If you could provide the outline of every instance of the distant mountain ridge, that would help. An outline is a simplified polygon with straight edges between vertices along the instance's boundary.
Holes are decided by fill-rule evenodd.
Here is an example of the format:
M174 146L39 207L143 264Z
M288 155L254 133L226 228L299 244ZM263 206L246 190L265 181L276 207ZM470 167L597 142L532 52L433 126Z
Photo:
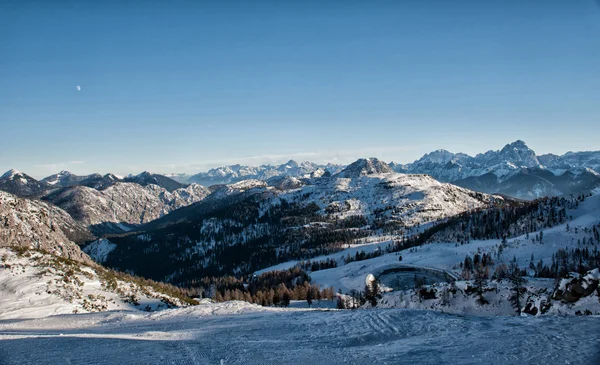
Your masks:
M0 176L0 191L5 191L18 197L40 199L63 209L79 223L90 229L94 234L121 233L135 226L156 219L177 209L204 199L211 191L197 184L182 184L164 176L147 172L122 178L113 174L77 176L67 171L62 171L47 177L39 181L17 170L11 170Z
M399 164L392 164L393 169L398 172L407 173L421 173L428 174L440 181L452 183L473 190L489 193L498 193L525 199L533 199L538 197L551 195L574 194L590 190L600 185L600 151L592 152L569 152L561 156L549 154L539 156L522 141L518 140L505 146L500 150L481 153L473 157L462 153L454 153L444 150L439 150L429 153L412 163L403 165Z
M272 165L250 166L235 164L214 168L206 172L202 172L194 175L189 178L188 182L208 186L222 184L229 184L249 179L266 181L271 178L279 176L306 177L317 177L322 175L327 172L334 174L342 170L345 165L328 164L322 165L306 161L299 163L293 160L291 160L286 163L278 165Z
M170 192L172 192L178 189L185 188L183 187L187 186L163 175L147 172L149 171L145 171L137 175L127 177L121 180L127 182L133 182L137 183L142 186L155 185L159 186L165 189Z
M30 197L38 195L50 187L45 183L37 180L22 172L12 169L0 176L0 190L22 197Z
M462 153L453 153L446 150L431 151L412 163L402 164L392 162L385 165L395 172L404 173L427 174L442 182L449 182L469 189L492 194L497 193L524 199L534 199L540 196L574 194L589 191L600 185L600 151L568 152L561 156L553 154L537 155L522 139L505 145L501 150L492 150L472 156ZM0 179L0 189L23 197L39 197L46 191L57 187L84 186L102 190L119 181L134 182L142 186L157 185L171 192L182 188L191 182L216 189L221 185L233 184L246 180L255 180L269 182L283 186L302 186L302 179L336 175L348 166L337 164L319 164L307 161L299 163L291 160L283 164L273 165L250 166L237 164L218 167L191 176L179 173L174 173L163 175L146 172L121 178L111 174L93 174L85 176L77 176L65 171L50 176L39 181L15 170L5 173ZM361 159L347 167L353 166L359 170L381 169L386 167L369 166L371 159ZM285 177L291 177L299 180L282 179ZM366 166L357 167L357 163Z

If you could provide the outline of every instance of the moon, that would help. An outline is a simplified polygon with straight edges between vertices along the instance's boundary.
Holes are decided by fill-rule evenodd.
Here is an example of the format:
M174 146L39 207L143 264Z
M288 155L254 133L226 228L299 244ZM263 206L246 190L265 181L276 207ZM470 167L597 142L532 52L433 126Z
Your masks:
M81 91L81 88L78 84L76 87L77 91Z

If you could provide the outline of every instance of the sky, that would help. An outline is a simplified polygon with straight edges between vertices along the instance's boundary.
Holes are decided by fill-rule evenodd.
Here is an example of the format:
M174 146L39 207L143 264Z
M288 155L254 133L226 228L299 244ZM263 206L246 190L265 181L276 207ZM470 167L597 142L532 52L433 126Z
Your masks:
M364 156L405 163L440 148L474 155L522 139L538 154L600 149L600 5L596 0L380 1L260 1L61 1L0 0L0 172L14 168L39 178L65 169L78 174L95 172L125 174L143 171L194 173L227 164L281 163L290 159L347 163Z

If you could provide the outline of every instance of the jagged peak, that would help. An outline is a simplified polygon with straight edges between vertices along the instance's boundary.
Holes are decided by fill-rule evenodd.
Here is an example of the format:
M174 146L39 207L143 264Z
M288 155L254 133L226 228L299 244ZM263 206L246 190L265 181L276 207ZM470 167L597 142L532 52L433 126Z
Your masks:
M362 158L349 165L337 175L341 177L356 177L366 175L381 173L388 173L393 172L392 168L386 163L376 158L372 157L366 159Z
M284 164L284 166L298 167L299 165L295 160L291 159L289 161Z
M531 150L523 140L517 140L513 142L506 145L503 149L503 150L510 149L527 150Z

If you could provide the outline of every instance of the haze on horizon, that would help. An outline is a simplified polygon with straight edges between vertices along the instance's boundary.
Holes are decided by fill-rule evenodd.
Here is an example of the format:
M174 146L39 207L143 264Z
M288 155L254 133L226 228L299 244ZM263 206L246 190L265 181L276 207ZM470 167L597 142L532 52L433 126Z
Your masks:
M81 175L94 172L125 174L143 171L194 173L227 164L281 163L289 160L344 163L371 156L387 161L410 162L433 150L442 149L474 155L522 139L538 154L599 149L600 51L600 8L595 0L553 1L494 1L483 2L385 1L374 3L326 1L290 2L262 1L209 1L135 5L127 2L79 3L32 1L8 1L0 3L0 124L3 138L0 144L0 172L15 168L39 178L64 169Z

